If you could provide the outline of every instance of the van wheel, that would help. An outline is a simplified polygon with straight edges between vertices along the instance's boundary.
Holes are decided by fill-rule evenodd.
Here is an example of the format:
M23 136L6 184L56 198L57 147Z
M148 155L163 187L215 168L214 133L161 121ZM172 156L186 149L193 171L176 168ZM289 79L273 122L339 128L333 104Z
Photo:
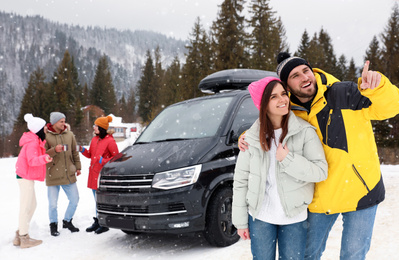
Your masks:
M205 238L211 245L219 247L223 247L228 246L233 244L239 240L239 236L236 229L232 223L232 189L225 187L218 190L212 197L207 210L206 223L206 227L204 233Z

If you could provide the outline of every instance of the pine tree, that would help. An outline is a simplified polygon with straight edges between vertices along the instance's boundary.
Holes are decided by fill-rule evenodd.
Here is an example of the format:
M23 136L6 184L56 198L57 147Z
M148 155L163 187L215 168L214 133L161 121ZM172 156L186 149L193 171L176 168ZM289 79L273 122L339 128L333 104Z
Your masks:
M367 50L366 49L366 54L364 58L364 61L369 60L370 62L370 66L371 66L373 70L383 72L384 70L383 66L381 65L383 64L382 59L382 55L381 50L379 46L379 43L376 36L374 36Z
M335 77L342 81L347 77L348 70L347 65L346 67L347 62L346 58L344 54L342 54L339 59L338 61L337 68L337 75L336 73Z
M184 90L184 86L182 84L181 73L181 69L180 62L178 56L175 57L171 64L166 71L164 85L161 91L160 95L162 98L162 108L177 102L185 100L182 94L182 90Z
M357 82L358 76L357 70L353 57L352 57L349 64L346 76L343 80Z
M300 44L297 51L296 51L294 55L302 58L308 61L309 61L309 57L311 57L310 46L310 39L309 35L306 30L305 30L301 38Z
M321 29L319 33L318 40L319 38L319 44L323 52L323 59L319 61L321 62L320 67L321 68L325 71L332 74L332 75L336 75L339 72L337 68L337 60L334 51L332 43L331 38L327 32L325 30Z
M123 120L126 120L127 117L127 103L124 95L124 93L118 103L118 111L117 115L121 117L122 117ZM124 121L126 122L128 121Z
M127 101L127 104L126 109L127 107L126 116L126 122L134 122L136 118L136 100L135 93L133 88L131 88L129 97Z
M386 27L382 36L382 41L383 45L382 52L382 64L384 68L384 73L390 80L394 84L398 85L399 81L399 8L397 3L395 3L391 16Z
M50 86L52 94L49 95L54 99L49 106L51 109L51 111L56 111L63 112L66 116L68 122L73 126L79 125L83 117L82 112L80 108L81 102L81 92L82 92L78 76L77 68L74 64L74 60L66 49L63 59L54 73L52 82Z
M382 36L382 66L384 69L383 74L387 76L394 85L399 86L399 8L397 3L395 3L393 9L391 16L386 27ZM389 136L390 138L388 142L390 146L399 146L399 117L398 115L393 118L389 119L388 124L392 126L390 130Z
M138 83L139 102L138 107L138 113L141 119L140 121L144 123L149 123L151 119L152 112L154 108L153 106L152 95L153 88L152 87L153 79L155 76L154 66L150 51L147 49L146 57L146 61L144 66L142 75Z
M312 38L309 42L308 57L308 61L312 67L317 68L322 68L321 66L323 65L324 53L322 48L319 43L319 40L316 32L315 32Z
M243 9L244 0L225 0L221 5L216 21L211 26L212 48L214 52L215 66L216 71L227 69L247 67L247 63L246 59L248 55L244 52L246 35L244 28L244 16L240 15Z
M153 79L152 80L152 86L151 97L153 108L151 112L151 119L155 117L162 109L163 104L161 102L160 92L163 86L165 70L162 68L162 64L161 60L162 60L160 47L158 45L154 53L154 70L155 74Z
M90 98L89 89L87 83L85 83L83 87L82 94L82 106L86 106L90 104Z
M182 88L180 88L181 94L183 100L192 98L197 97L202 95L201 91L198 88L199 82L205 77L211 73L213 66L211 56L211 46L209 42L209 38L202 26L201 21L198 16L197 18L192 31L190 34L189 43L186 47L188 51L186 55L186 61L182 69Z
M44 119L48 118L49 114L51 111L53 102L49 102L49 85L45 82L46 78L45 79L43 68L38 67L35 71L31 73L29 82L22 100L19 115L17 119L17 125L21 125L25 124L24 117L25 113L32 113L34 116L43 118Z
M106 55L103 55L100 59L97 67L96 72L91 90L91 103L103 109L106 114L115 113L116 103L116 99L114 87L111 74Z
M249 8L250 8L249 12L251 16L248 22L252 29L247 45L249 47L251 55L250 63L250 67L256 69L270 70L274 72L276 65L276 58L279 52L287 49L285 41L285 30L280 19L275 17L275 11L273 11L269 4L270 0L253 0Z

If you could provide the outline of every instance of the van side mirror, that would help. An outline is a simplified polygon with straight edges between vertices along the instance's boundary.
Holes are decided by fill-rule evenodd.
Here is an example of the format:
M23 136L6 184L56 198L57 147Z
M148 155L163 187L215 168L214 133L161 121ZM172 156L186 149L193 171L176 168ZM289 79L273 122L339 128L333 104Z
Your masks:
M243 126L242 124L236 133L234 130L231 130L228 142L228 144L234 144L238 143L238 139L241 134L250 128L252 124L244 124Z

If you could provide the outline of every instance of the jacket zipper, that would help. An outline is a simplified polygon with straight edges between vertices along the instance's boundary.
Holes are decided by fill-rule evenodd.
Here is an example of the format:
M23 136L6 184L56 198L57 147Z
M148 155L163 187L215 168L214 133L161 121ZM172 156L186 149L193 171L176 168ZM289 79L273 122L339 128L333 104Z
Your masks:
M65 173L66 177L70 184L71 184L71 181L69 177L68 170L69 169L67 159L66 151L63 151L64 158L65 168ZM63 143L63 138L61 134L59 134L60 139L61 143L62 146L64 142Z
M331 123L331 119L333 111L334 110L330 109L329 116L326 127L326 137L325 144L328 145L328 130Z
M365 181L357 170L355 166L352 164L352 167L355 173L359 179L363 184L367 190L369 193L370 191L370 190L367 185Z

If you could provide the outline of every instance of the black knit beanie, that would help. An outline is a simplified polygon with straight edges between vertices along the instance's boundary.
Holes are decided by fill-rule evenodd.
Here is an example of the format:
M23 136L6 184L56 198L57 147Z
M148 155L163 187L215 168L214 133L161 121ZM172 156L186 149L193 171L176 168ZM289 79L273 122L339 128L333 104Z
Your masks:
M277 73L281 80L285 83L287 83L287 80L290 73L294 68L300 65L305 65L312 69L310 65L305 59L298 57L293 56L291 57L289 53L285 52L280 52L277 57L277 61L278 65L276 71L277 69Z

